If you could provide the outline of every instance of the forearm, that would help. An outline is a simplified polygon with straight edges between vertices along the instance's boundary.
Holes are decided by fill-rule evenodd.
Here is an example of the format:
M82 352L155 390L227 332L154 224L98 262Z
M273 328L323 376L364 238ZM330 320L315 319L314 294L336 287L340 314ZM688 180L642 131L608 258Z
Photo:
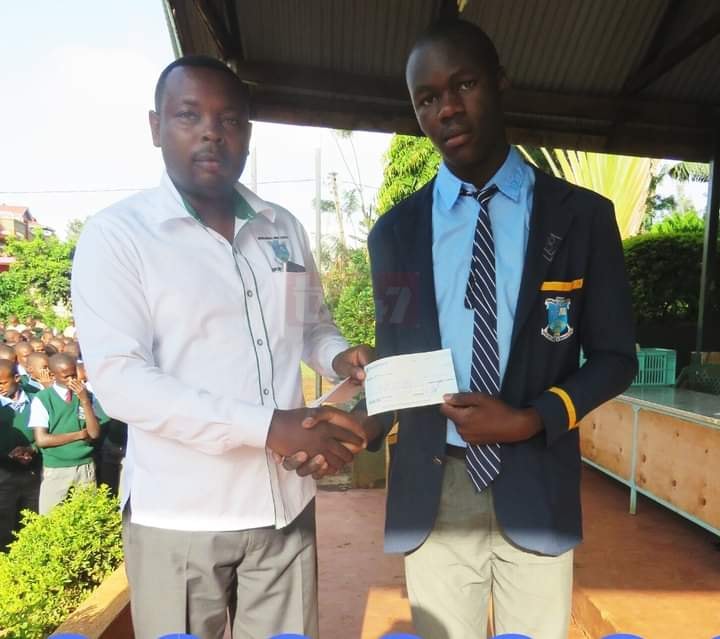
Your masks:
M85 438L81 431L75 431L77 432L59 434L41 433L35 432L35 439L36 443L39 448L52 448L62 446Z

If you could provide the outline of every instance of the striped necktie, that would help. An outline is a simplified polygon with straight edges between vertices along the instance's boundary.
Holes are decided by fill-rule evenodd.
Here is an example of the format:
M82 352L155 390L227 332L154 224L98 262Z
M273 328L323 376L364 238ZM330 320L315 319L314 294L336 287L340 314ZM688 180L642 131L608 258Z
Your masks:
M497 333L497 313L494 241L488 209L489 202L498 190L494 184L481 191L461 189L460 195L473 197L479 204L479 212L475 230L471 263L465 298L465 307L473 310L474 325L473 331L470 391L497 396L500 387L499 360ZM500 473L500 447L498 443L485 445L468 444L466 455L466 468L473 483L479 492L486 488Z

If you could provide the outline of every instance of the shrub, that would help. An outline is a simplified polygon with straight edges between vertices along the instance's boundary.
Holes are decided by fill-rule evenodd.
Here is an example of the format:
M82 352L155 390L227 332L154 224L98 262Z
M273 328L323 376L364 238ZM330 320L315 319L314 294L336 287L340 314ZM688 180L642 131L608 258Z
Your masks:
M703 247L703 236L699 233L651 233L627 239L624 243L625 260L631 285L637 323L679 321L696 321L698 314L700 277ZM717 310L718 303L716 298L710 305L710 310Z
M8 553L0 556L0 636L4 639L41 639L49 635L88 595L106 576L119 566L122 560L121 519L117 500L111 496L106 486L81 488L73 491L69 499L44 516L26 510L23 515L23 525Z

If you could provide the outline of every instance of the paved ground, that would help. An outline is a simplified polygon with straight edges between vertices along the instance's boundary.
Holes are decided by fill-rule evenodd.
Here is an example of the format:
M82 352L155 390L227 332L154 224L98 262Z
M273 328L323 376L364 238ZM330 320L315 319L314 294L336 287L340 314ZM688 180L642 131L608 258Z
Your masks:
M320 490L318 497L318 530L320 601L320 635L326 639L341 636L350 639L377 639L388 632L413 632L404 581L402 559L395 555L384 555L382 551L382 530L384 515L384 490ZM588 639L575 625L568 639Z
M612 632L635 633L647 639L709 639L720 634L720 553L714 536L648 500L640 499L638 516L627 514L628 490L595 470L586 469L583 480L584 520L586 541L576 553L574 610L576 617L568 639L597 639ZM382 554L384 490L339 490L320 490L318 498L321 634L325 638L337 637L377 639L387 632L412 631L400 557Z

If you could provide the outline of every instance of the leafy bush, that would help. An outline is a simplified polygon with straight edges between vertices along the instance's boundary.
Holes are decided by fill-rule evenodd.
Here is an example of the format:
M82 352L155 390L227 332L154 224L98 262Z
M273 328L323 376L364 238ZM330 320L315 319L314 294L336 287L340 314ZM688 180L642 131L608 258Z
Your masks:
M122 560L121 519L117 500L111 496L106 486L80 488L74 491L69 499L44 516L27 511L23 515L23 526L6 555L0 555L0 636L4 639L41 639L49 635L88 595L106 576L119 566Z
M333 316L341 332L350 343L354 345L365 343L374 345L374 307L368 255L366 249L356 249L350 254L344 267L342 280L335 283L341 287L332 308Z
M699 233L651 233L624 240L625 259L631 285L637 323L684 321L696 321L698 314L700 277L703 247L703 236ZM717 297L711 309L717 310Z
M675 212L670 215L665 217L660 221L652 225L649 232L665 234L672 233L693 233L702 234L704 231L704 222L703 218L699 216L695 210L690 210L683 213L679 212Z

